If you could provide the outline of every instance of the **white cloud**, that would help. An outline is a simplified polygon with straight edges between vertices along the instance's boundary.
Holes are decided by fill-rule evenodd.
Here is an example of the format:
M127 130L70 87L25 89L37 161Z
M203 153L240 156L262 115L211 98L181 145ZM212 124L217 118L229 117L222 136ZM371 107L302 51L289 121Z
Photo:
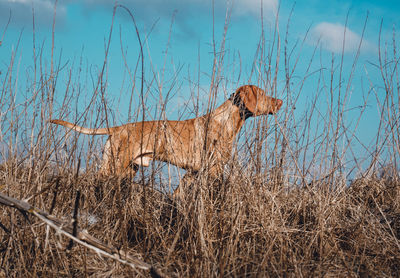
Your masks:
M195 16L203 15L207 17L211 15L212 1L196 0L171 0L167 1L163 0L119 0L118 3L123 5L130 9L134 15L140 20L149 21L152 25L158 18L163 18L170 20L174 11L178 11L176 19L178 23L184 24ZM25 25L32 24L32 6L35 11L35 17L36 23L41 23L46 25L52 23L54 11L54 0L0 0L0 24L3 25L7 22L11 10L11 21L20 25ZM217 17L223 17L228 6L233 4L232 16L242 16L251 15L259 17L261 9L261 2L265 14L270 13L276 14L278 4L278 0L216 0L214 3ZM62 23L66 16L68 5L72 3L78 3L84 6L86 13L92 13L100 9L107 9L111 13L112 9L115 4L115 0L84 0L80 1L74 0L57 1L57 23Z
M256 16L260 16L261 4L265 13L272 12L276 14L278 4L278 0L216 0L216 2L200 0L171 0L167 1L163 0L119 0L118 3L123 5L130 9L136 17L152 18L167 17L169 20L173 11L177 11L179 16L190 19L194 16L198 16L202 14L206 16L211 16L211 11L213 3L216 14L224 15L227 8L233 5L232 16L241 16L250 14ZM81 2L91 10L96 9L102 6L109 8L115 4L114 0L85 0Z
M276 12L278 4L278 0L217 0L213 1L209 0L171 0L167 1L163 0L118 0L119 4L123 5L129 9L139 23L144 23L146 27L150 27L161 18L160 24L169 24L174 14L174 28L175 32L184 37L193 37L200 34L194 28L193 21L202 24L207 24L198 27L203 28L212 24L212 17L213 4L216 22L223 22L227 8L232 8L232 19L236 19L241 20L244 16L254 17L256 19L260 17L261 5L262 2L265 18L273 18L269 15ZM84 7L86 13L92 13L100 8L110 12L115 3L114 0L83 0L81 2ZM126 16L125 12L119 11L117 16Z
M29 3L29 1L27 0L4 0L6 1L2 1L0 2L4 2L19 3L17 2L22 3Z
M252 14L255 16L260 16L261 10L261 4L263 9L264 13L271 13L274 15L276 15L278 7L278 0L234 0L234 13L239 15L246 14Z
M54 9L54 1L48 0L0 0L0 22L2 25L7 22L11 14L11 22L23 25L27 24L32 24L32 7L35 12L35 22L41 24L51 24L53 19ZM60 0L57 6L57 20L61 20L65 17L66 13L66 7Z
M311 31L310 35L311 43L314 45L320 44L322 48L335 53L341 53L343 49L345 53L348 53L357 51L359 47L361 39L361 36L348 28L340 24L335 24L327 22L322 22L315 26ZM364 38L362 42L360 50L365 53L366 52L372 52L376 51L376 46L369 42Z

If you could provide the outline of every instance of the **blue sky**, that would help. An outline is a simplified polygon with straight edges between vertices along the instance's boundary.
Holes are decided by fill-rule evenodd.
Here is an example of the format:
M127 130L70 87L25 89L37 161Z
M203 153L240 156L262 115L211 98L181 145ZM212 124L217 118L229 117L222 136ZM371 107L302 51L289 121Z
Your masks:
M294 44L298 39L302 40L309 29L307 44L304 50L306 56L318 42L327 53L341 53L347 14L347 24L345 53L350 56L357 50L365 19L368 13L368 20L361 53L364 60L376 58L378 46L378 37L381 20L383 20L382 36L386 40L391 40L393 26L398 26L400 22L400 1L393 0L379 1L351 1L337 0L327 1L309 0L296 2L292 1L263 0L264 17L263 17L267 40L274 28L275 17L279 8L279 23L281 36L285 36L285 27L292 9L290 22L289 41ZM167 1L159 0L139 0L137 1L118 1L131 10L137 21L142 37L149 35L148 43L145 47L155 68L162 69L165 62L165 51L168 44L167 71L174 66L183 65L194 70L198 67L198 56L200 55L201 71L206 72L212 69L212 32L213 28L212 9L212 1L190 0L186 1L178 0ZM64 61L73 61L82 55L89 65L100 65L104 58L105 40L108 36L111 24L114 1L108 0L90 0L76 1L58 1L57 8L55 43L56 54L61 52ZM29 64L32 54L32 9L35 14L36 43L51 46L51 29L54 11L54 1L44 0L0 0L0 32L4 29L11 13L11 20L3 40L0 56L1 62L6 64L12 50L18 40L18 36L22 33L19 51L22 60ZM215 40L221 42L224 22L227 8L232 8L226 48L233 56L235 52L240 54L245 71L251 67L261 32L261 0L248 0L220 1L216 0L214 5L215 23ZM111 56L117 60L121 58L119 32L121 28L123 42L133 67L138 55L138 44L131 21L123 10L119 9L116 15L111 52ZM121 74L112 72L110 76L111 80ZM168 45L171 22L172 30ZM121 71L116 64L115 72Z
M226 86L218 99L219 104L237 86L247 83L257 83L257 79L252 72L258 44L263 29L267 48L273 44L274 25L277 21L283 45L289 21L288 44L289 48L296 46L292 60L292 66L296 57L300 57L293 78L299 89L315 49L317 54L311 64L311 72L329 68L333 58L335 69L340 63L342 50L344 50L344 76L348 77L363 33L363 26L368 16L362 44L353 80L350 85L352 94L348 109L359 106L368 89L362 88L370 80L378 87L382 87L379 73L373 65L378 62L378 45L379 31L382 23L381 39L383 46L392 44L393 30L400 27L400 0L369 1L363 0L346 1L342 0L319 1L315 0L292 1L264 0L240 0L218 1L186 0L145 0L129 1L117 1L131 10L135 18L144 44L147 83L154 79L153 87L162 86L161 94L164 99L170 91L170 99L167 109L169 118L187 117L194 116L182 113L182 107L186 104L192 105L191 92L196 91L194 83L198 82L201 101L206 102L213 62L213 36L219 47L223 36L227 8L230 13L225 49L226 53L223 71ZM85 96L92 94L94 80L103 63L106 43L109 35L115 1L107 0L57 1L56 11L55 56L64 69L64 83L69 69L76 73L80 68L84 73L75 80L82 85ZM20 80L25 80L33 64L33 10L35 17L35 47L43 50L42 59L49 66L50 60L52 34L51 34L55 2L47 0L0 0L0 33L2 41L0 48L0 71L5 73L14 50L20 66L16 69ZM135 68L139 53L138 41L131 19L123 9L118 9L115 16L107 70L107 97L113 106L118 108L115 117L118 124L126 122L126 114L132 83L126 70ZM311 100L318 90L317 79L309 77L302 88L300 101L296 104L298 113L303 113L301 106ZM360 134L368 141L372 141L371 124L377 125L376 114L376 104L371 96L368 105L375 111L360 125ZM285 83L284 68L281 62L276 95L290 103L283 89ZM158 95L155 91L148 101L157 104ZM61 99L63 92L62 85L57 93ZM80 102L82 112L87 100ZM344 33L346 33L345 44L343 49ZM126 55L126 66L122 52ZM9 17L11 21L6 29ZM307 34L307 39L302 43Z

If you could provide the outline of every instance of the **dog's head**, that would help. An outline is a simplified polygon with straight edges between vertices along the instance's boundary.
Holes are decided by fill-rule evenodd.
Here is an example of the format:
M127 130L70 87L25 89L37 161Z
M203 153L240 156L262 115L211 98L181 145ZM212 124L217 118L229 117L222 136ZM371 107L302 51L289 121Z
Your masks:
M282 107L283 101L266 95L264 91L256 86L252 85L245 85L238 88L234 94L230 98L233 103L241 109L243 116L244 114L245 119L251 116L256 116L270 114L274 114Z

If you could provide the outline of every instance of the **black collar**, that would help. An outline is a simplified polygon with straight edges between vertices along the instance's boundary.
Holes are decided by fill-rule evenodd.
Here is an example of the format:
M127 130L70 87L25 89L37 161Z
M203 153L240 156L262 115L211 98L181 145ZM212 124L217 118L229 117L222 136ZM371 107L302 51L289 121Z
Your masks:
M246 106L241 98L239 93L234 93L230 96L229 100L231 100L233 104L239 108L239 111L241 119L244 120L248 119L250 117L254 116L253 112L250 111Z

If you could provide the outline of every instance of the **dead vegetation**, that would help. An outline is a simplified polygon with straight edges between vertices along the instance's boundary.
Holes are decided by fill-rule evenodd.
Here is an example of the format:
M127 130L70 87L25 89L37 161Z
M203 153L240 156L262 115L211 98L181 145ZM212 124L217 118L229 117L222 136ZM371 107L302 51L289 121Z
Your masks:
M322 182L308 187L285 189L273 189L268 182L257 182L251 179L245 180L235 176L216 185L196 179L192 191L184 193L184 199L178 204L167 195L151 189L150 184L142 185L114 180L100 181L93 175L86 174L69 181L65 176L55 176L47 181L34 181L27 183L23 172L20 178L9 179L3 169L2 174L2 184L7 184L8 194L21 199L31 196L28 202L51 213L71 227L76 199L76 192L80 192L78 227L92 236L118 249L122 260L126 253L172 276L333 276L338 277L361 276L379 276L396 277L399 270L400 240L400 185L398 179L390 176L363 178L356 180L352 185L329 189L330 184ZM7 276L92 276L128 276L149 273L145 270L135 269L111 259L75 242L47 227L45 223L26 212L4 207L1 216L1 228L2 272ZM47 189L38 194L30 191L35 188ZM25 193L19 196L18 191Z

